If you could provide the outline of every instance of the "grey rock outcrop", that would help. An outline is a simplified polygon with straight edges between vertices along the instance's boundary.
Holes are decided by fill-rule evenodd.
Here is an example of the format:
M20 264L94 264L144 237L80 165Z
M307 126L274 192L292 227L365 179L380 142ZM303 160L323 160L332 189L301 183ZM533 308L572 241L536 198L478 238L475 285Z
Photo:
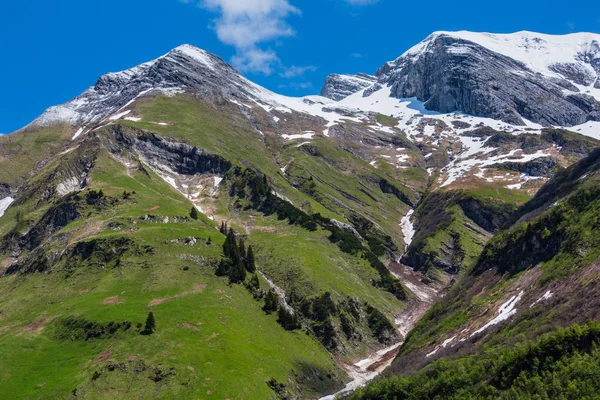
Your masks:
M320 95L327 98L338 101L373 85L377 82L377 78L370 75L360 73L356 75L350 75L332 74L327 77L324 85L321 90Z
M395 61L385 65L376 74L380 82L392 86L392 96L400 98L414 97L424 102L427 109L442 112L460 111L471 114L501 120L508 123L520 125L524 124L522 117L546 126L552 125L571 126L583 123L593 117L600 108L596 101L580 94L564 94L564 88L573 86L533 71L521 62L470 41L444 34L433 34L423 43L424 49L418 54L406 54ZM553 68L572 81L591 84L592 75L577 64L554 64Z

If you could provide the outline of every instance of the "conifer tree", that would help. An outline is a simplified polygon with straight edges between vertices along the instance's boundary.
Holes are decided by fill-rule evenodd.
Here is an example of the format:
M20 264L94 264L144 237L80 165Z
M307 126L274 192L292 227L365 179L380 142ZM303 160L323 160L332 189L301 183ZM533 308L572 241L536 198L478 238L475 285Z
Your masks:
M233 229L230 228L223 246L223 252L225 256L233 261L236 254L237 254L239 258L239 251L237 247L237 243Z
M197 220L199 219L199 215L197 209L194 207L193 206L190 212L190 217L195 220Z
M231 269L229 274L230 282L233 283L241 283L245 280L246 276L246 271L240 258L239 260L231 266Z
M216 275L219 276L226 276L230 274L231 267L229 261L226 259L221 259L218 268L217 266Z
M276 294L273 290L270 290L267 294L265 298L265 304L263 308L263 312L264 311L268 314L270 314L276 311L277 311L279 304L278 298Z
M242 264L245 268L246 256L246 248L243 239L240 239L239 244L239 249L240 259L242 263Z
M260 289L260 283L258 277L256 273L254 273L251 278L250 281L250 286L257 290Z
M278 314L278 323L285 329L289 331L297 329L300 327L297 316L288 311L285 307L280 307Z
M147 334L151 334L155 331L156 325L156 324L155 318L153 312L149 312L145 322L145 326L144 333Z
M255 261L253 249L251 245L248 248L245 259L245 267L248 272L253 273L256 271Z

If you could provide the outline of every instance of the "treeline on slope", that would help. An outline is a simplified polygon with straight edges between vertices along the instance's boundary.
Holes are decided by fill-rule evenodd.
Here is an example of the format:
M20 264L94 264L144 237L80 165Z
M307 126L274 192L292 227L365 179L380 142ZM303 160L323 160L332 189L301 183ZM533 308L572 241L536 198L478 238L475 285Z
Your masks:
M288 300L292 307L285 306L273 289L266 291L262 290L256 270L252 246L246 247L242 237L238 240L234 231L223 222L219 231L227 235L223 247L224 258L220 262L215 272L217 276L227 276L231 284L244 284L257 301L264 300L263 311L267 314L277 313L277 322L285 329L290 331L304 328L311 333L327 348L335 350L338 346L338 329L342 332L348 340L362 340L360 334L355 327L365 321L374 337L383 343L387 343L396 338L395 328L383 313L366 303L362 306L356 299L348 298L336 305L329 291L312 298L304 298L294 292L290 293ZM336 320L339 319L339 325Z
M235 167L226 176L231 182L230 196L249 201L246 207L260 211L267 215L276 215L281 220L287 220L291 224L298 225L308 230L313 231L320 227L331 232L329 240L337 245L343 252L364 258L379 272L380 279L373 282L374 285L380 287L393 294L399 301L408 299L408 294L400 282L388 270L378 257L383 255L385 244L389 239L369 236L369 242L366 247L361 240L352 233L337 226L330 220L318 214L309 215L288 202L273 194L273 191L268 182L266 175L260 175L253 170ZM244 206L241 201L237 203L241 207ZM366 233L366 229L360 228Z
M577 325L545 334L536 341L519 344L514 348L492 348L481 354L454 360L439 359L420 371L414 373L407 377L392 377L373 382L363 389L359 389L351 398L357 400L366 399L373 400L462 399L467 398L490 399L569 399L596 398L600 390L600 322L591 322L582 327Z

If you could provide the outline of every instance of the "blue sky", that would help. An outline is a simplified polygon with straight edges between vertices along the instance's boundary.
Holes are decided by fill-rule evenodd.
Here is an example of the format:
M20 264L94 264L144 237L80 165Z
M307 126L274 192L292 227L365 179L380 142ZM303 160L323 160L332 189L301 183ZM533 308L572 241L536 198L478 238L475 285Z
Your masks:
M213 52L238 67L251 79L274 91L294 96L317 93L328 73L372 73L386 61L392 60L435 30L467 30L503 33L526 30L557 34L579 31L600 32L600 7L596 1L573 1L507 0L499 2L471 1L325 0L314 1L286 0L55 0L2 1L0 8L0 132L9 133L27 124L46 108L69 100L94 84L97 78L106 72L122 70L157 57L186 42Z

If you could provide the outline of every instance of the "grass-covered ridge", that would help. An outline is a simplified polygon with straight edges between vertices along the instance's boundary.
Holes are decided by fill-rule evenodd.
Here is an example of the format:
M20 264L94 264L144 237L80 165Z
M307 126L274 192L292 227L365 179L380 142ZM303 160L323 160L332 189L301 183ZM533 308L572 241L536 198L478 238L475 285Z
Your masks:
M173 98L143 99L137 106L143 121L122 121L90 132L48 160L29 176L18 198L1 219L3 276L0 280L0 346L2 350L0 390L14 398L65 398L71 395L111 398L132 394L162 398L217 397L236 398L316 397L339 389L346 378L331 353L349 363L400 339L392 322L411 294L389 273L380 259L394 251L399 230L397 222L409 207L395 194L382 191L379 184L384 179L407 196L417 196L391 177L321 137L316 141L329 165L321 170L320 159L269 135L264 137L225 104L221 110L181 95ZM188 164L175 172L185 175L191 159L192 167L215 166L189 170L217 183L202 195L214 221L192 208L190 198L167 182L150 159L167 160L171 147L183 150L170 156ZM255 250L257 274L250 273L239 284L216 273L223 256L224 235L217 230L222 221L233 227L238 237ZM281 170L281 161L288 156L298 157L298 164L316 179L330 201L323 204L309 191L297 190ZM285 315L283 306L275 306L276 312L268 312L267 303L273 300L271 285L261 274L285 290L285 300L297 313ZM55 188L75 176L84 189L65 194ZM150 311L157 319L154 333L144 335L142 327ZM363 176L357 184L347 177L350 172ZM256 176L266 185L257 193ZM34 375L27 373L42 363Z

